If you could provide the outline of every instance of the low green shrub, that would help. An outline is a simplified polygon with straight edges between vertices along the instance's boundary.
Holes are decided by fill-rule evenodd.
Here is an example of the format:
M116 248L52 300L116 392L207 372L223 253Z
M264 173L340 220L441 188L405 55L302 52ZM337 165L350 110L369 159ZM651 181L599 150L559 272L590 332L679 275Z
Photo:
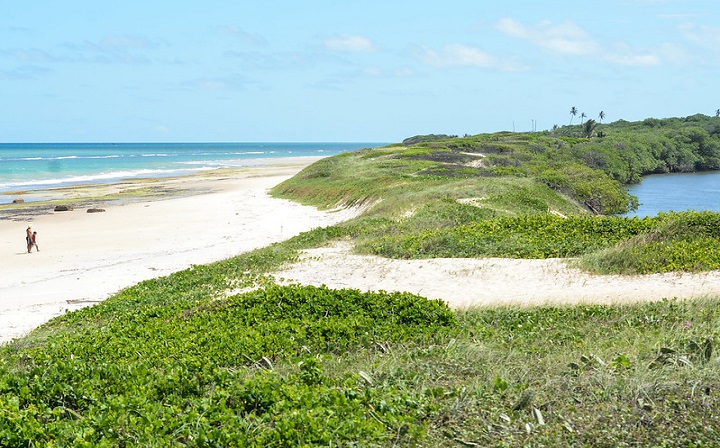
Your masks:
M507 217L481 221L446 229L434 229L416 233L385 236L361 244L359 250L393 258L474 257L494 256L498 257L529 258L573 257L611 246L623 240L650 230L655 223L652 219L576 216L565 218L548 214Z
M273 286L219 300L167 302L151 293L153 283L125 290L113 306L103 307L103 321L86 320L98 313L79 313L85 317L84 328L50 335L42 346L0 349L0 446L278 446L313 445L364 440L374 445L402 439L407 445L424 433L423 421L430 409L424 397L404 398L391 388L376 390L365 388L366 382L358 372L331 379L324 374L318 357L341 356L380 347L405 344L430 344L444 340L457 328L457 320L446 304L405 293L361 293L357 291L295 286ZM129 300L135 312L127 315L118 302ZM148 296L132 302L133 294Z
M621 242L598 252L586 254L578 263L580 267L597 273L614 274L643 274L682 271L694 272L716 270L720 269L720 213L708 212L683 212L681 213L662 213L655 218L656 224L652 230Z

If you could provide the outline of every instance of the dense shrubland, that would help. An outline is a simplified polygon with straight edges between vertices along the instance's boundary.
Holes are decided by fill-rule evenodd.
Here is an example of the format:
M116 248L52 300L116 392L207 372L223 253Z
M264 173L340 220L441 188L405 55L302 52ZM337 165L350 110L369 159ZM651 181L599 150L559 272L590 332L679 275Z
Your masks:
M360 217L220 262L194 268L125 289L103 303L55 319L25 338L0 348L0 446L584 446L713 446L720 430L720 362L715 348L720 339L720 311L715 298L686 302L671 300L627 306L585 306L451 311L444 303L409 294L276 285L270 272L297 258L298 251L342 239L355 241L357 251L401 258L462 256L573 257L573 262L593 271L629 274L720 269L720 214L707 212L670 213L643 219L612 216L637 205L623 187L649 173L719 169L718 120L700 115L687 118L572 126L530 134L503 133L463 137L417 136L403 144L354 152L322 160L276 188L274 193L322 207L365 206Z

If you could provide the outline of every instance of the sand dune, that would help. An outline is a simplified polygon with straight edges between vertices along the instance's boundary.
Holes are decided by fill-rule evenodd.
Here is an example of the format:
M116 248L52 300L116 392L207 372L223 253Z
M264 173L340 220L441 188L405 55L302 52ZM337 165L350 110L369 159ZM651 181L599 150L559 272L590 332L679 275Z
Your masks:
M526 260L522 259L490 258L475 259L443 258L419 260L392 260L374 256L353 255L348 244L338 244L331 247L307 250L299 262L274 274L286 283L325 285L332 288L351 288L365 290L408 291L431 299L442 299L455 308L486 306L509 305L577 304L581 303L612 304L675 298L685 299L710 295L720 295L720 272L696 274L678 273L645 275L641 276L593 275L569 267L563 259Z

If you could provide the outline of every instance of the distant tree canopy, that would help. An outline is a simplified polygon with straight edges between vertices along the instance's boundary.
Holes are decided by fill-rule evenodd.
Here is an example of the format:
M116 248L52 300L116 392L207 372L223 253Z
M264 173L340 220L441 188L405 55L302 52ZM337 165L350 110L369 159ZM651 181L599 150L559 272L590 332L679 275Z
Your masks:
M564 126L544 135L565 138L585 137L589 140L575 142L572 146L575 153L582 154L586 160L592 160L591 167L602 169L614 178L624 183L638 182L642 175L662 173L704 171L709 170L720 170L720 118L698 114L686 117L658 119L650 118L635 122L620 120L607 124L593 123L595 134L589 133L585 126Z

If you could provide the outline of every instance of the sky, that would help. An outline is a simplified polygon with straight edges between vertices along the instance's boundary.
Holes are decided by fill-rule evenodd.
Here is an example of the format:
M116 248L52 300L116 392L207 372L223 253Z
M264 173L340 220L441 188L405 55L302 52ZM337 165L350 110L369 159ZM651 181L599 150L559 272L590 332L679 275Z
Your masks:
M371 0L159 1L35 0L31 2L0 0L0 142L397 142L417 134L471 135L490 132L542 130L579 122L581 113L597 121L602 110L605 122L715 114L720 107L720 0L607 0L603 2L443 0Z

